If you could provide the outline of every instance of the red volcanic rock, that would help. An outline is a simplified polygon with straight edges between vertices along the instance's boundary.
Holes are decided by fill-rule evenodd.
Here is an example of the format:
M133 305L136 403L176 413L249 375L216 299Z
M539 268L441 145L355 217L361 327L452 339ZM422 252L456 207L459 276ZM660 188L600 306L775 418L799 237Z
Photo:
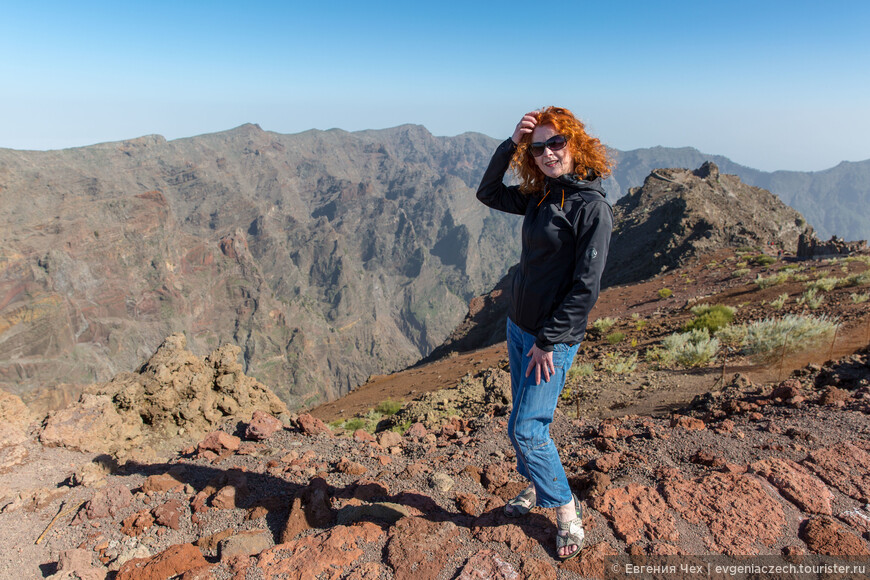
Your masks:
M374 442L377 440L374 436L363 429L358 429L353 433L353 437L356 442Z
M258 554L263 551L272 547L273 543L271 533L267 530L258 529L241 531L229 537L224 539L219 543L220 555L221 560L225 562L230 559L240 556L248 556Z
M297 425L300 430L307 435L314 436L322 434L332 437L333 433L323 421L312 416L309 414L305 413L298 416L296 422Z
M233 509L239 506L241 502L250 492L247 481L247 475L238 471L231 471L219 477L219 485L223 485L217 491L211 501L211 506L220 509Z
M479 484L481 483L482 479L482 475L481 471L477 466L473 465L467 465L461 472L466 475L474 481Z
M831 517L821 516L806 521L799 532L800 537L807 545L810 550L819 554L831 556L870 556L870 551L861 539L847 530Z
M812 471L828 484L849 496L863 502L870 502L870 472L867 467L870 463L870 453L848 442L844 442L828 448L819 449L811 453L803 462Z
M206 436L198 445L197 449L199 453L210 451L218 455L226 451L234 452L238 450L241 443L241 439L222 431L215 431Z
M423 439L428 433L428 431L422 423L416 422L411 426L405 434L407 437L418 440Z
M92 565L91 551L82 549L74 549L61 552L58 559L57 573L49 576L47 580L105 580L107 571L103 568L98 568Z
M179 528L180 517L184 510L184 504L177 499L172 499L151 510L157 524L178 530Z
M93 499L88 502L83 513L87 519L95 519L116 516L119 510L125 508L131 504L133 500L133 496L129 489L118 483L96 493Z
M711 535L704 539L711 551L733 555L753 555L757 553L756 541L770 547L779 540L785 531L785 516L781 505L769 495L762 484L755 478L749 475L714 472L699 479L691 480L672 478L663 482L663 494L669 505L679 513L689 523L706 525Z
M483 578L494 580L515 580L519 578L519 575L509 563L504 561L498 553L491 550L482 550L469 559L465 566L461 570L457 580L475 580Z
M508 483L510 474L508 467L503 463L494 463L486 466L481 480L486 489L491 492L496 489Z
M281 535L280 542L283 544L291 541L304 531L311 528L305 513L302 499L298 497L293 499L287 520L283 531Z
M376 498L385 498L389 496L389 489L384 483L376 481L364 480L357 481L357 483L353 491L353 497L365 501L369 501Z
M623 453L619 452L606 454L598 458L592 463L595 469L603 473L608 473L618 467L623 458Z
M824 405L829 405L842 406L850 397L850 392L834 387L828 387L821 395L819 402Z
M706 425L702 420L691 417L679 415L674 415L671 420L670 425L671 428L680 427L687 430L706 430Z
M613 574L612 565L613 556L618 555L618 552L606 542L600 542L583 549L578 557L563 563L559 565L560 569L572 572L584 578L604 578L621 577Z
M478 497L472 494L466 493L456 493L456 504L460 511L468 515L475 516L479 515L479 507L480 501Z
M799 381L795 379L788 379L775 388L771 394L771 398L774 398L782 400L788 400L800 395L801 391L801 385Z
M522 578L533 578L537 580L557 580L557 572L552 563L532 558L527 558L523 560L522 569Z
M364 474L368 471L366 467L358 463L348 460L345 456L338 462L337 468L339 472L352 475L360 475Z
M533 546L532 539L526 531L518 525L510 523L503 523L499 525L484 525L475 527L473 533L474 538L482 542L494 542L504 544L508 546L514 553L530 551ZM482 524L482 519L478 521Z
M618 437L618 433L617 429L614 425L607 423L600 425L598 432L598 436L605 439L614 439Z
M459 539L460 532L456 525L451 522L434 522L420 517L408 517L400 520L390 529L389 538L386 548L386 561L395 571L395 578L413 578L417 580L435 580L443 570L448 560L461 545Z
M208 565L200 550L191 544L181 544L172 546L160 553L149 558L143 558L133 559L125 563L118 572L115 580L164 580L183 574L188 571Z
M253 440L265 440L275 433L283 430L283 425L281 421L272 415L258 410L253 413L252 418L245 431L245 438Z
M336 578L341 576L345 568L358 560L364 554L359 544L379 541L384 532L378 526L367 521L349 526L336 526L316 536L307 536L297 540L277 545L260 553L258 557L256 568L264 580L274 580L288 578L304 579L321 577Z
M727 463L724 458L705 451L700 451L690 458L690 461L694 463L707 466L716 469L724 467Z
M607 490L593 501L592 506L611 522L617 536L631 544L645 537L651 540L677 541L678 535L674 519L669 512L667 504L655 489L630 483L627 487Z
M385 449L401 445L402 443L402 437L400 434L393 431L384 431L379 433L377 437L378 444Z
M147 492L153 492L162 493L185 485L170 474L166 473L167 474L161 474L149 476L142 485L142 491Z
M150 510L142 510L124 519L122 522L121 532L129 536L138 536L145 532L147 529L154 525L155 519Z
M831 503L833 495L824 483L805 468L794 462L787 459L777 458L771 458L756 462L750 465L752 471L765 478L787 499L797 505L801 510L809 513L830 515L832 512Z

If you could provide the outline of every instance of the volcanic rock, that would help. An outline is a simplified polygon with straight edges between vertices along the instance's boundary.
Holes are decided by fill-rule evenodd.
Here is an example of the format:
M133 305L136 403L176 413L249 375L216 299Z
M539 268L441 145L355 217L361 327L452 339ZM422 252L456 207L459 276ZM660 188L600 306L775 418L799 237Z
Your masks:
M45 445L60 445L84 451L113 453L118 454L145 443L162 449L177 443L179 436L188 439L203 435L229 419L249 420L253 412L259 409L275 413L286 412L286 407L267 387L241 373L241 367L236 360L241 350L233 345L226 345L214 351L203 360L186 349L186 338L181 334L175 334L168 337L138 373L121 373L109 382L90 386L77 404L52 414L46 420L39 438Z

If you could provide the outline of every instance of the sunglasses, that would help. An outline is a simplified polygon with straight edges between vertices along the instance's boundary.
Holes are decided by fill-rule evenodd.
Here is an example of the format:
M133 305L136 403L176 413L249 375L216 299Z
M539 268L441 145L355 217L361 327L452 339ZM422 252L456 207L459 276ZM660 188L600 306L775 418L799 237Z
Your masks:
M529 149L533 157L538 157L544 154L545 149L549 148L552 151L557 151L562 149L568 144L568 139L562 135L556 135L544 142L534 142L530 144Z

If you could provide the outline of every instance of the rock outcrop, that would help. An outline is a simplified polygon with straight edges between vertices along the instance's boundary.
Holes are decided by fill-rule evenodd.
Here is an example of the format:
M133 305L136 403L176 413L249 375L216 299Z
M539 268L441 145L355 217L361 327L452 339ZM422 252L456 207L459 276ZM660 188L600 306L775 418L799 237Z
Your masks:
M605 286L635 282L679 266L692 257L726 247L752 246L777 248L796 253L799 235L812 231L803 216L768 191L747 185L734 175L720 174L715 163L707 162L696 170L678 169L657 169L652 171L641 188L634 188L614 205L614 232L603 280Z
M83 451L119 454L144 444L156 448L168 448L178 444L179 439L195 439L215 429L224 421L230 419L250 420L253 413L258 410L275 415L287 412L286 406L265 386L244 374L238 359L240 348L234 345L224 345L203 359L188 351L184 334L170 335L137 373L120 373L109 382L91 385L76 404L48 415L38 436L44 445L59 445Z

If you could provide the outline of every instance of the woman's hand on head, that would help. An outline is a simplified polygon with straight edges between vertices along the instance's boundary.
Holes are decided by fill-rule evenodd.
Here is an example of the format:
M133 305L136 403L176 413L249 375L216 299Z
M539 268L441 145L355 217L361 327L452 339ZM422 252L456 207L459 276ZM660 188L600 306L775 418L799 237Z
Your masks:
M537 117L538 111L533 111L525 114L516 126L515 130L511 138L514 143L518 144L524 135L532 133L537 123Z
M525 374L527 378L534 370L535 376L535 385L540 384L542 373L545 382L549 382L550 378L555 372L553 360L553 353L541 350L537 345L533 345L526 356L531 358Z

